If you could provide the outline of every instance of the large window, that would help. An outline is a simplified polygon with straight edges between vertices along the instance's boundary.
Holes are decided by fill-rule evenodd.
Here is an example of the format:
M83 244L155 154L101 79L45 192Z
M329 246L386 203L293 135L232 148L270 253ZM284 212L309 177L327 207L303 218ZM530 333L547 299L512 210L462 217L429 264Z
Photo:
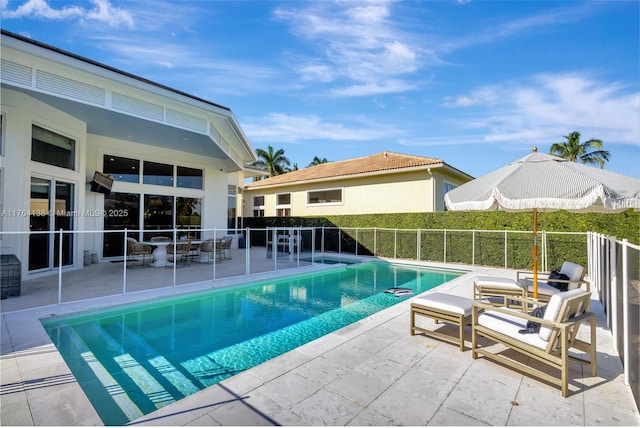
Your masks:
M285 193L287 194L278 194L277 197L277 205L290 205L291 203L291 194L289 193Z
M309 191L307 194L307 200L308 204L319 204L338 203L342 203L342 189L326 189L328 190Z
M139 183L140 179L140 162L139 160L105 154L103 158L103 172L113 176L116 181L136 183Z
M261 196L254 196L253 199L253 217L264 217L265 215L265 198L262 194Z
M203 171L199 169L177 166L177 187L196 189L203 189Z
M75 140L69 138L51 131L47 130L36 125L32 125L31 161L34 161L72 170L75 170Z
M186 230L187 235L193 238L200 238L200 233L199 229L201 228L201 212L202 200L198 198L176 197L176 209L177 213L176 218L176 228Z
M128 229L128 236L141 241L141 237L139 232L140 226L140 195L133 193L116 193L112 192L104 197L104 206L105 210L104 225L103 256L106 257L123 256L124 252L124 232L110 232Z
M173 186L174 178L174 169L173 165L166 164L148 161L144 161L144 168L143 183L148 184L166 186Z
M276 215L279 217L287 217L291 216L291 195L289 192L284 194L276 194Z
M144 211L143 226L145 231L144 240L148 240L154 236L162 236L171 237L171 232L166 231L173 228L174 196L164 195L144 195L144 203L143 207ZM156 230L161 232L147 232Z

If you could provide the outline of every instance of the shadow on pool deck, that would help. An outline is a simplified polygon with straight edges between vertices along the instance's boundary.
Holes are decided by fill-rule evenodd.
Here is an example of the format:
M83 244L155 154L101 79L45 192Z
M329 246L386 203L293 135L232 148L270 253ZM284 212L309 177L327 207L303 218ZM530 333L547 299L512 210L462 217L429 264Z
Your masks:
M640 419L630 388L624 384L620 359L615 350L600 304L594 296L591 307L598 315L597 337L598 375L592 378L579 364L570 370L570 396L563 400L557 388L484 359L472 360L470 350L461 353L456 346L421 335L411 336L409 332L409 311L410 299L248 370L132 422L136 425L515 425L598 425L639 426ZM212 287L211 282L164 288L30 309L8 311L2 300L1 425L98 425L102 423L39 323L39 319L52 313L69 312ZM471 272L441 286L437 290L468 297L472 297L471 278L476 274L515 276L513 272L500 269L470 268ZM216 287L246 281L247 276L216 280ZM284 271L257 275L283 275ZM441 324L431 328L450 328Z

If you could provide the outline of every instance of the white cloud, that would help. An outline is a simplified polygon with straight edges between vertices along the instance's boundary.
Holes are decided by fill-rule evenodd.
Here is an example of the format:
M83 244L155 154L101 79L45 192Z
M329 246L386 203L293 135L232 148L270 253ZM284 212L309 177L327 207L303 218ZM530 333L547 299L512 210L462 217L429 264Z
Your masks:
M354 120L355 124L351 125L324 120L316 115L289 115L282 113L272 113L260 119L248 119L243 124L243 129L251 141L258 142L296 143L304 141L367 141L401 135L402 131L362 120Z
M116 28L122 26L133 28L135 23L133 15L128 11L112 6L108 0L90 0L94 7L89 9L78 6L68 6L57 8L50 6L46 0L28 0L14 9L15 10L8 9L9 3L7 0L3 0L1 4L3 19L20 18L33 18L55 20L62 20L77 19L81 21L96 22L104 23L111 27Z
M390 94L408 91L416 88L416 85L410 82L401 80L388 80L386 81L370 82L342 87L336 87L331 90L332 94L343 97L368 96L374 94Z
M487 86L482 88L474 90L468 94L456 96L457 97L450 96L444 97L443 106L448 107L469 107L479 105L487 106L488 105L492 105L499 102L501 94L499 89L491 86Z
M214 55L202 57L202 50L196 46L185 47L184 43L173 39L168 41L145 35L132 39L124 35L105 34L91 38L95 45L102 50L110 52L117 58L108 63L155 81L205 97L216 97L223 93L228 94L253 94L273 90L279 72L261 63L256 63L219 59ZM172 69L168 74L163 72L167 69Z
M477 28L468 28L466 32L453 38L443 38L436 46L441 53L483 44L490 44L498 40L505 39L525 33L532 34L536 32L552 30L557 27L574 25L587 15L594 6L595 2L575 2L565 6L555 7L546 9L542 12L521 16L508 20L500 20L496 17L477 21Z
M333 80L334 76L331 68L326 65L322 64L307 63L296 67L296 71L301 77L303 81L318 82L329 82Z
M383 1L363 2L313 3L305 8L279 8L273 13L276 17L290 24L293 33L298 35L311 46L304 54L309 58L302 63L314 64L314 68L294 66L303 81L312 81L314 76L312 72L323 71L315 75L322 82L331 82L338 86L329 89L329 93L341 96L361 96L400 92L415 88L415 84L399 82L418 70L423 59L422 50L414 43L413 36L401 30L402 25L392 19L391 2ZM427 58L433 58L432 52L428 52Z
M631 91L623 84L600 81L586 74L568 73L564 74L539 74L525 80L483 87L468 94L446 98L445 105L449 107L471 109L466 119L460 121L459 125L466 128L487 130L483 141L521 143L528 145L536 141L548 143L560 141L562 136L575 130L580 132L586 139L597 138L614 143L640 145L640 93Z
M398 144L408 147L423 147L446 146L468 145L473 144L485 144L484 137L482 134L467 134L469 135L459 134L461 135L449 136L425 137L420 137L408 139L399 139Z

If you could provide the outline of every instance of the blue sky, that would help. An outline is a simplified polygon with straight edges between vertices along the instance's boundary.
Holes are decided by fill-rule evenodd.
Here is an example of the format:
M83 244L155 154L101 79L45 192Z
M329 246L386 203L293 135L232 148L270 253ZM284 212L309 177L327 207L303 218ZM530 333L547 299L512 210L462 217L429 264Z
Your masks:
M605 169L640 178L640 3L636 1L347 1L231 1L0 0L3 28L232 108L253 147L283 149L291 162L304 169L316 156L333 161L359 157L386 151L441 158L450 165L477 177L529 153L534 145L547 154L551 145L573 131L580 131L583 140L600 138L613 156Z

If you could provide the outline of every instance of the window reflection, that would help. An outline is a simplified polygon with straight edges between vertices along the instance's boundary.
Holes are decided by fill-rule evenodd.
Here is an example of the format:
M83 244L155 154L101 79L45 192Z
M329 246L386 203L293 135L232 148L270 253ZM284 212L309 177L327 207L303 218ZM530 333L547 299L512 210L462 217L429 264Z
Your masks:
M173 229L173 213L174 197L166 195L144 195L144 240L149 240L155 236L166 236L172 239L171 232L161 232L154 233L146 231L159 230L168 230Z
M174 173L172 165L148 161L144 161L144 174L143 183L148 184L166 186L173 186Z
M186 230L186 235L191 238L200 239L200 231L196 229L201 229L201 208L202 202L200 198L194 198L178 197L176 203L177 216L176 217L176 228Z
M105 154L103 158L103 172L110 175L114 176L116 181L126 182L139 183L140 167L140 160L115 156Z
M199 169L177 166L177 187L197 189L203 189L203 171Z

